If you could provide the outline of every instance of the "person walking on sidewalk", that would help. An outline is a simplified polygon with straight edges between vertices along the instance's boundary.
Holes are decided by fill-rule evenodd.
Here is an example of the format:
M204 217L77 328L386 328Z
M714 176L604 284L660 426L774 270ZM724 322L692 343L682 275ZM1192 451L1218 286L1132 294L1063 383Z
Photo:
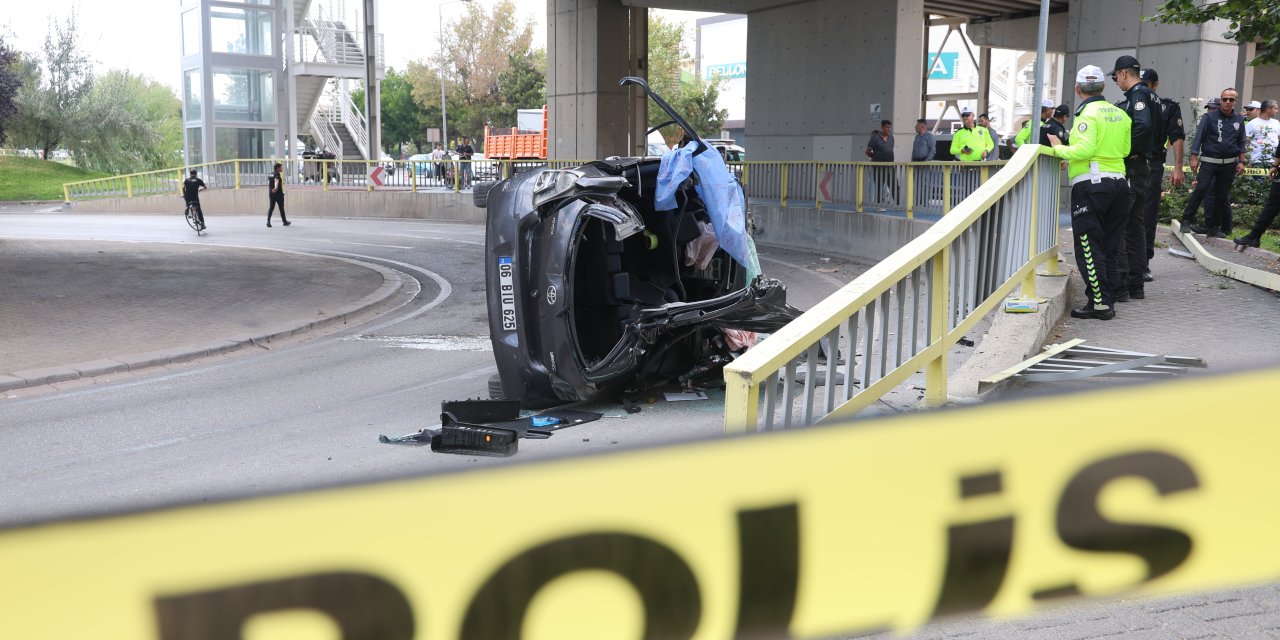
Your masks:
M1280 159L1280 147L1275 152L1269 176L1272 181L1268 196L1257 220L1250 232L1243 236L1234 239L1234 243L1241 247L1259 247L1261 238L1280 212Z
M1125 172L1131 192L1130 206L1121 243L1119 270L1122 288L1117 293L1119 302L1144 298L1144 277L1147 271L1145 220L1145 204L1150 176L1150 158L1156 145L1157 134L1162 137L1163 121L1158 128L1153 114L1158 113L1159 104L1141 78L1141 68L1136 58L1127 55L1118 57L1110 77L1125 94L1125 99L1115 104L1126 112L1131 122L1131 138L1130 153L1125 159Z
M1088 65L1080 69L1076 77L1075 93L1082 101L1075 115L1074 131L1068 146L1055 135L1048 136L1054 156L1068 160L1068 174L1071 186L1071 212L1076 262L1085 285L1087 301L1084 307L1070 311L1073 318L1108 320L1115 316L1114 304L1120 283L1118 264L1119 243L1129 211L1130 189L1124 173L1125 159L1130 155L1131 121L1124 111L1106 102L1102 95L1106 79L1100 67Z
M1167 158L1167 148L1174 150L1174 160L1171 184L1178 187L1185 183L1185 176L1183 171L1185 135L1180 106L1176 100L1158 97L1159 79L1157 71L1149 68L1142 71L1142 79L1153 93L1153 105L1158 104L1160 110L1156 117L1163 122L1163 136L1156 140L1150 160L1150 178L1144 214L1144 228L1146 235L1146 253L1149 267L1143 277L1143 281L1150 281L1154 279L1150 271L1150 261L1154 256L1154 245L1158 221L1165 162Z
M284 182L281 173L282 165L279 163L274 163L273 172L268 181L269 195L269 208L266 226L272 227L271 220L273 212L278 204L280 213L280 218L284 226L289 226L291 223L287 220L285 211L284 190Z
M1201 119L1190 149L1190 167L1197 175L1197 186L1185 206L1181 220L1182 226L1189 227L1192 232L1217 237L1226 237L1223 228L1230 229L1231 220L1229 192L1235 178L1244 172L1245 135L1243 118L1234 110L1238 95L1235 89L1227 88L1221 92L1218 109L1207 112ZM1205 203L1205 225L1195 224L1196 211L1209 193L1211 187L1213 204Z

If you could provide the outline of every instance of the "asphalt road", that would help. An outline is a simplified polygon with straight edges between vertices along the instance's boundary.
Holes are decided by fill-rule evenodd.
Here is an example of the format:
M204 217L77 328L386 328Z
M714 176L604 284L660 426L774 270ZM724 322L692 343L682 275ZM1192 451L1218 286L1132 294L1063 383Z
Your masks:
M293 227L266 229L258 217L209 215L210 232L198 239L180 217L29 213L33 207L0 207L0 238L182 243L278 249L353 259L399 271L408 285L379 311L347 327L261 350L242 351L183 364L6 394L0 405L0 525L270 493L502 463L494 459L432 454L427 447L379 444L377 435L402 435L437 425L440 401L485 396L487 378L495 371L488 345L483 273L483 227L413 220L297 219ZM551 440L522 440L517 461L714 436L721 433L720 409L710 401L675 408L653 407L625 419L607 419L558 433ZM797 252L762 251L765 271L789 283L792 301L805 308L861 272L861 267ZM609 413L621 414L617 407L600 407ZM817 263L836 272L816 272Z

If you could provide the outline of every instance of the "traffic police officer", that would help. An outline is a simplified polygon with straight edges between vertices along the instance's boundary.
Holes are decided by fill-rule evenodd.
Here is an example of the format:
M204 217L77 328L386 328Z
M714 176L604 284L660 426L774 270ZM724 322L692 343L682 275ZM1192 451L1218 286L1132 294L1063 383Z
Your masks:
M1072 317L1108 320L1115 316L1114 304L1119 287L1118 250L1130 204L1130 189L1125 176L1125 159L1130 155L1131 121L1124 111L1107 103L1101 95L1105 86L1105 78L1100 67L1089 65L1080 69L1076 77L1075 93L1082 101L1076 113L1071 143L1065 146L1057 136L1049 136L1054 156L1068 160L1068 175L1071 185L1071 211L1076 261L1085 285L1087 301L1084 307L1071 310Z
M1164 167L1167 157L1166 143L1174 152L1174 167L1171 177L1171 183L1177 187L1185 183L1185 176L1183 171L1185 134L1179 102L1158 96L1159 77L1155 69L1142 69L1142 78L1161 108L1155 125L1163 124L1163 133L1158 135L1150 161L1150 178L1145 207L1144 219L1148 268L1143 277L1144 281L1152 281L1149 261L1154 255L1154 242L1158 222Z
M1206 112L1200 121L1190 149L1190 168L1197 173L1197 186L1184 208L1181 224L1195 233L1207 234L1212 237L1226 237L1223 228L1230 229L1229 192L1235 177L1244 172L1245 135L1243 118L1233 110L1239 95L1232 87L1221 91L1219 108ZM1195 214L1202 201L1205 201L1205 226L1195 225ZM1211 188L1212 204L1206 201Z
M1123 236L1119 268L1122 287L1117 294L1119 302L1144 298L1144 277L1147 271L1147 261L1145 222L1145 205L1150 175L1150 157L1155 147L1154 113L1158 104L1140 77L1141 66L1134 57L1125 55L1117 58L1111 78L1125 93L1125 99L1115 105L1124 109L1131 119L1131 140L1130 153L1125 159L1125 171L1131 191L1131 205Z
M1048 135L1057 135L1060 140L1066 140L1062 125L1054 118L1055 106L1051 100L1046 99L1042 101L1041 116L1042 125L1039 129L1038 144L1049 146ZM1031 123L1029 119L1011 145L1011 149L1015 151L1019 147L1028 143L1032 137Z
M994 148L994 144L986 127L975 126L974 115L972 111L966 107L961 112L963 127L954 133L950 149L951 154L959 161L980 161L986 153Z

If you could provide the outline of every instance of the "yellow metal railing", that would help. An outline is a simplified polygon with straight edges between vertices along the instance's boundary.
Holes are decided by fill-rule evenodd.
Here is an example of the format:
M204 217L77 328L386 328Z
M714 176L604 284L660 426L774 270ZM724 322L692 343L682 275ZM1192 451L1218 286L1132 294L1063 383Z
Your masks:
M210 189L264 188L276 162L282 164L282 175L287 186L315 188L323 190L398 190L415 192L421 190L440 190L463 191L476 182L500 180L525 169L544 166L564 168L585 164L580 160L485 160L463 161L452 159L439 161L423 160L375 161L266 158L229 160L68 183L64 184L64 197L66 201L111 197L134 197L155 195L178 194L188 171L194 168ZM374 178L369 179L375 166L383 168Z
M947 358L950 348L1019 285L1025 295L1035 296L1035 271L1040 264L1056 274L1061 164L1037 145L1024 145L1009 162L924 233L724 368L726 392L725 430L735 432L796 426L854 415L917 373L925 372L925 406L937 406L947 401ZM981 169L947 162L938 168L942 177ZM847 169L846 175L874 173L879 167L860 163ZM919 170L903 186L925 178ZM940 189L944 206L951 195ZM761 167L750 166L753 181ZM855 194L857 185L847 185L848 194Z
M918 213L944 214L950 209L950 203L964 200L1006 162L902 162L896 163L789 161L748 161L729 164L742 183L747 197L758 200L777 200L782 207L800 203L821 209L828 204L858 211L904 211L909 218Z
M110 197L130 197L178 193L187 171L194 168L210 189L259 187L265 185L275 162L282 163L286 186L346 190L465 190L474 182L500 180L522 170L540 166L563 168L584 164L584 160L417 160L377 161L266 158L230 160L68 183L63 186L65 201ZM795 204L820 208L831 205L859 211L904 211L909 218L918 213L942 214L975 191L1002 162L984 163L935 162L892 163L793 161L753 161L731 164L749 199L778 201L783 207ZM375 181L368 178L374 166L383 167Z

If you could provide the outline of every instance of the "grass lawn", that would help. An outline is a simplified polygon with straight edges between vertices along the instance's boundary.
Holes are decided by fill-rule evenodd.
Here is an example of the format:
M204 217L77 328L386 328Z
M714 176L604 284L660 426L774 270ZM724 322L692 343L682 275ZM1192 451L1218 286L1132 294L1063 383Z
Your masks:
M39 200L61 201L64 196L63 183L104 177L110 174L87 171L61 163L25 157L0 156L0 201Z

